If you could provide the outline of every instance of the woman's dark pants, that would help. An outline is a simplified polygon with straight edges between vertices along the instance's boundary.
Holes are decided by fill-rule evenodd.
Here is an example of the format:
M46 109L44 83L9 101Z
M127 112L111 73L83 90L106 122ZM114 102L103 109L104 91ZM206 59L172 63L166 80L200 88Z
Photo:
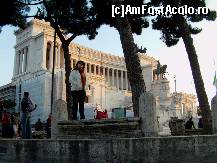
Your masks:
M86 92L84 90L80 90L78 91L71 91L72 96L73 100L72 111L72 117L73 115L72 119L75 120L77 120L77 116L78 106L79 103L79 107L80 119L85 119L84 110L84 103L86 95Z

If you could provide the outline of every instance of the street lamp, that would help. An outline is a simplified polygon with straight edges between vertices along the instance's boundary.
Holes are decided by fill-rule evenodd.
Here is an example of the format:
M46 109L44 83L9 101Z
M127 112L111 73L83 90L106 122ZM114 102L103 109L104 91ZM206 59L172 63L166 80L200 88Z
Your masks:
M53 54L53 60L52 75L52 80L51 95L51 115L52 113L53 107L53 103L54 89L54 77L55 65L56 51L56 30L54 30L54 39Z
M19 83L19 90L18 94L19 102L18 111L20 114L21 106L21 100L22 96L21 98L22 94L22 80L20 78Z
M174 79L175 87L175 94L177 92L176 89L176 75L174 75Z

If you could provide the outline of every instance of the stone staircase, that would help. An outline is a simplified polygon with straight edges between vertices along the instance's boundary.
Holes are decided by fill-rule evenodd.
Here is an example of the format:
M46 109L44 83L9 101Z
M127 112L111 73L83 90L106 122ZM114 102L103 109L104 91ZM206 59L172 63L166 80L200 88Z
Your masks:
M140 125L140 119L138 118L125 118L121 119L114 119L94 120L90 120L70 121L59 121L57 124L57 128L58 132L57 137L59 139L94 139L123 138L142 137L143 135Z

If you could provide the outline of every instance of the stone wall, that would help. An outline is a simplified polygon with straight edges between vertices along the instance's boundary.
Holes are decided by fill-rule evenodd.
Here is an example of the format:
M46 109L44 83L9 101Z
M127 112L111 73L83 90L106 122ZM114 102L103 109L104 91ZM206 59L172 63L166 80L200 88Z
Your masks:
M138 118L124 118L120 119L108 119L92 120L72 121L74 122L66 121L59 121L54 129L56 129L56 133L54 132L53 131L52 135L57 135L52 137L54 138L61 139L101 139L122 138L129 138L133 137L136 138L143 137L144 135L141 129L140 124L140 119Z
M30 163L35 162L43 162L50 163L61 162L68 163L73 162L80 163L120 163L153 163L157 162L164 163L197 163L201 162L212 163L216 162L217 158L217 135L213 135L211 136L202 136L158 137L144 138L106 139L100 139L66 140L5 140L0 140L0 162L26 162Z

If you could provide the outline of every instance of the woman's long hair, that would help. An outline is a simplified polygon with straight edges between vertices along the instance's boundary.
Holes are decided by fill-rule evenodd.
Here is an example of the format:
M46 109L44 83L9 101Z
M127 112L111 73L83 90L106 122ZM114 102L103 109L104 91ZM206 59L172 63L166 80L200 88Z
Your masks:
M82 64L84 67L85 69L85 62L80 60L76 63L75 69L74 67L74 70L78 70L78 64Z

